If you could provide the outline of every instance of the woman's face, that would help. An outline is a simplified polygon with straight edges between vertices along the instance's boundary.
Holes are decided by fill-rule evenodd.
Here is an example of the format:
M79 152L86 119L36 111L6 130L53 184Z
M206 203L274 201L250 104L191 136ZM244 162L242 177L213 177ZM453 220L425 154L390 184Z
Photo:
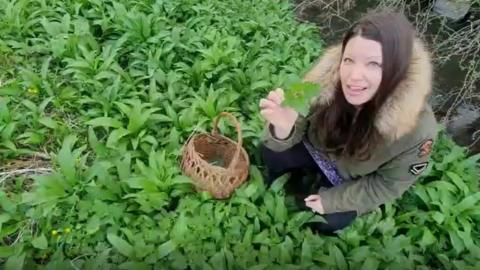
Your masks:
M360 36L357 36L350 39L347 43L344 51L340 68L340 76L343 93L347 101L354 106L359 106L371 100L378 90L382 77L382 46L379 42L367 39Z

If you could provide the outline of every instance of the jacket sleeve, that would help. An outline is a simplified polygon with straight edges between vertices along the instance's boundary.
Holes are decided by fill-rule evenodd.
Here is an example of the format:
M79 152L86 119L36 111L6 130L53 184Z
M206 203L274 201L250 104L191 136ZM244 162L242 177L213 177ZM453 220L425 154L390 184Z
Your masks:
M420 156L418 151L424 140L413 147L407 150L382 166L376 171L359 179L346 182L332 188L319 191L325 213L330 213L348 211L356 211L357 215L361 215L372 210L385 203L400 197L417 179L424 171L427 167L430 155Z
M288 137L284 139L280 139L276 137L274 133L274 128L272 124L267 123L264 129L262 138L262 142L264 146L276 152L281 152L286 150L292 147L301 141L306 130L307 123L307 119L303 116L299 115L293 127L291 132Z

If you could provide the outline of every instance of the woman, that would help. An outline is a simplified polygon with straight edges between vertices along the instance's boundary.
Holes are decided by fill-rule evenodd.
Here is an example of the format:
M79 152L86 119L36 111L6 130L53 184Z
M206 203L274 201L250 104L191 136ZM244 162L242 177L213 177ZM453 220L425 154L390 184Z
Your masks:
M401 196L427 167L432 145L436 135L436 120L427 99L431 89L432 70L429 55L421 41L415 37L414 29L403 15L392 13L381 13L364 17L347 32L341 44L327 49L316 65L304 76L304 81L321 84L321 92L310 105L310 111L307 117L300 116L292 109L281 105L284 98L282 89L271 91L266 98L260 101L261 114L267 123L261 146L262 156L267 169L267 178L270 182L285 173L291 173L289 181L301 185L303 176L315 174L315 183L320 189L303 195L305 208L323 215L327 222L316 225L316 230L322 233L331 234L348 225L357 217Z

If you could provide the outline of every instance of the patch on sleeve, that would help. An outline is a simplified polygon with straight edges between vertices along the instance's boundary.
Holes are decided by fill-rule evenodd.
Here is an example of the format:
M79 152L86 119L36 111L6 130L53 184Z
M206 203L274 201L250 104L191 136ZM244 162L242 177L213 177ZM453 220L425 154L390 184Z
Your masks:
M424 162L420 163L414 164L410 166L410 170L409 170L413 175L417 176L423 172L428 166L428 162Z
M434 139L427 139L427 140L423 142L419 149L418 157L422 158L423 157L427 156L432 152L433 140Z

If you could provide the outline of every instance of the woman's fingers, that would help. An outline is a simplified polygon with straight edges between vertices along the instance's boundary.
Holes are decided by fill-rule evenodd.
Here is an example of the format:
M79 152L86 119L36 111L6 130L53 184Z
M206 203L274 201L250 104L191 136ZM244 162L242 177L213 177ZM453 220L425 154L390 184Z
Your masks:
M279 105L271 100L267 99L261 99L259 104L261 109L265 109L269 108L271 109L275 107L276 106L277 106Z
M275 91L277 92L279 97L280 97L280 101L283 102L285 97L284 96L284 90L281 88L277 88Z
M261 116L265 119L269 121L270 121L274 114L274 111L272 109L266 108L267 109L262 109L260 112Z
M271 91L270 91L267 97L270 100L274 102L280 106L283 101L283 90L282 90L279 88L275 89L277 90Z
M306 206L313 209L314 205L314 201L307 201L306 204Z
M310 195L304 199L306 202L311 202L316 201L320 199L320 196L318 195Z

